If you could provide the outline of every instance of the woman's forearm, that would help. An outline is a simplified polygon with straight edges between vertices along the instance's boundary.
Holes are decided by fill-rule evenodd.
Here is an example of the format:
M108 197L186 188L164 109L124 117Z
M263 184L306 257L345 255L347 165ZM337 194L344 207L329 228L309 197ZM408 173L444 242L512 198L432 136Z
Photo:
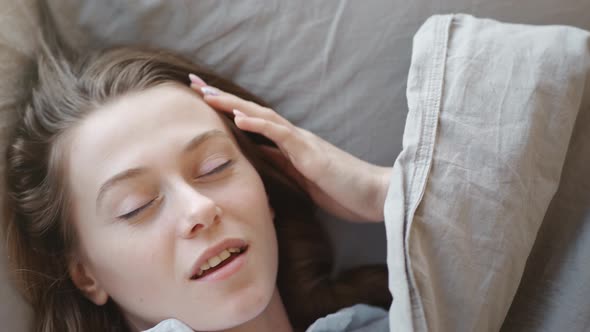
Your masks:
M374 212L373 214L375 217L372 221L378 222L384 220L384 206L390 182L392 167L376 166L374 181L374 204L372 208Z

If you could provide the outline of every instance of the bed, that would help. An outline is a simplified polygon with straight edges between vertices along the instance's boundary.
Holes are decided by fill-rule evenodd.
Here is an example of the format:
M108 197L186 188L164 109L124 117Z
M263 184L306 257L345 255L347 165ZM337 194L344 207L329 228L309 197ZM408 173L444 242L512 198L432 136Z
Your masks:
M55 0L50 2L70 42L80 47L131 42L142 42L175 49L206 63L262 97L289 120L362 159L381 165L395 166L385 211L386 224L370 225L343 222L318 210L336 250L335 272L362 263L387 262L390 269L390 288L395 298L390 313L392 331L589 331L590 307L589 269L583 264L590 260L590 232L587 220L590 192L584 168L590 156L584 142L588 142L587 53L590 4L574 0L521 1L517 6L507 0L481 1L331 1L309 0L304 7L293 1L267 0L143 1ZM0 119L2 138L14 118L13 107L22 97L18 88L24 81L23 70L36 46L28 39L37 19L29 10L32 1L1 1L0 40L1 76ZM0 320L8 331L26 331L31 313L7 281L4 269L0 270ZM521 113L508 113L509 102L522 102ZM508 93L516 83L521 94L515 96ZM495 65L500 71L485 72ZM467 14L431 16L456 12ZM533 68L534 60L544 64Z

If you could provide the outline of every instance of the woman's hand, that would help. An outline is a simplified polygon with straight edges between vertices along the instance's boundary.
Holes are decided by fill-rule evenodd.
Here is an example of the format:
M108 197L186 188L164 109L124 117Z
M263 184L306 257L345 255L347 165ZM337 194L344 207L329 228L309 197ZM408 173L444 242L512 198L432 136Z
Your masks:
M365 162L338 148L314 134L302 128L297 127L272 110L207 85L191 76L193 83L191 87L201 93L208 104L219 111L231 112L235 114L234 121L238 128L263 135L275 142L279 149L263 146L263 151L282 169L296 180L308 193L312 199L319 207L340 218L353 221L382 221L385 197L389 183L391 168L378 166Z

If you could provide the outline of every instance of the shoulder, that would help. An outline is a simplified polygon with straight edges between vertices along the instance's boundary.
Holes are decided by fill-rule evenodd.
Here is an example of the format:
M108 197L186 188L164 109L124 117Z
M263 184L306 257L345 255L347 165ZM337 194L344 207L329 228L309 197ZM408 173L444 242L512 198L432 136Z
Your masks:
M381 332L389 332L389 325L388 312L381 308L364 304L358 304L353 306L345 308L321 318L315 321L305 332L334 332L338 331L355 332Z
M180 321L175 319L167 319L162 321L154 327L142 332L193 332L193 330L186 325Z

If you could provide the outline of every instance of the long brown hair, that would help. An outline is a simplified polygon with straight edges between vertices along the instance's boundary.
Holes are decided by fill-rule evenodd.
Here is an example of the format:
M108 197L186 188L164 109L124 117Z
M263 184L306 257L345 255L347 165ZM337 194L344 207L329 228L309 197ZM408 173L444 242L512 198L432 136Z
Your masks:
M36 62L36 73L28 98L20 109L19 120L15 127L6 153L4 218L3 228L14 281L35 312L34 331L129 331L128 324L117 306L111 299L103 306L97 306L85 298L75 287L68 274L68 261L76 245L71 219L62 161L61 142L69 130L96 109L117 97L164 83L174 82L189 85L188 73L195 73L212 85L228 92L264 105L263 101L235 84L216 75L211 71L169 51L142 46L118 46L82 53L73 50L60 39L46 5L42 0L42 36ZM240 148L260 174L274 211L279 247L279 265L278 286L292 324L297 328L305 328L316 319L354 303L366 303L387 308L392 300L387 287L387 271L384 265L366 266L349 270L332 279L332 253L327 237L314 217L315 206L303 189L289 177L259 148L260 144L274 146L272 142L262 136L241 131L233 123L230 116L224 113L223 120L235 136Z

